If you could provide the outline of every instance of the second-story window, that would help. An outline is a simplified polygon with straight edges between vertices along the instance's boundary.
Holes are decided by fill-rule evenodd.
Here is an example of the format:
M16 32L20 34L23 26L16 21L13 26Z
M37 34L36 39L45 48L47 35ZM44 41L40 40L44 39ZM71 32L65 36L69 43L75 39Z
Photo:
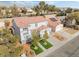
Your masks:
M29 24L28 27L31 27L31 24Z
M27 28L23 28L23 31L29 30Z
M37 25L39 24L35 23L35 27L39 26Z

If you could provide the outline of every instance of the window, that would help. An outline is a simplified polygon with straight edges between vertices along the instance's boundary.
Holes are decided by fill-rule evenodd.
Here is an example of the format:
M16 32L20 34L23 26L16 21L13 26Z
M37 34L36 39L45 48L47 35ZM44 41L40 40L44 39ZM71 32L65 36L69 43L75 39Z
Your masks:
M30 24L27 26L30 27L32 25Z
M27 35L27 33L23 33L23 35Z
M27 39L30 37L28 35L24 35L24 38Z
M28 37L29 36L26 36L26 40Z
M39 24L35 23L35 27L39 26L37 25Z
M28 28L23 28L23 31L26 31L27 29Z

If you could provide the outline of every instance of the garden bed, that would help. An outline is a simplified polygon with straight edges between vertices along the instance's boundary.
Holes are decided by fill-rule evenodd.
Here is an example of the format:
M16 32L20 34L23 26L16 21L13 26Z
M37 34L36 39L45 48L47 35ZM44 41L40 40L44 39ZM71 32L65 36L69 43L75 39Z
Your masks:
M40 47L36 45L36 48L35 45L32 44L31 47L32 51L33 49L36 55L42 52L44 51L40 48Z
M53 37L54 37L59 40L62 41L64 40L64 38L61 34L56 32L57 33L54 33Z
M47 41L43 39L41 41L40 39L40 44L46 49L47 49L53 46L52 44Z
M71 35L76 33L77 32L79 31L77 30L75 30L71 28L64 28L63 30L68 33L71 34Z

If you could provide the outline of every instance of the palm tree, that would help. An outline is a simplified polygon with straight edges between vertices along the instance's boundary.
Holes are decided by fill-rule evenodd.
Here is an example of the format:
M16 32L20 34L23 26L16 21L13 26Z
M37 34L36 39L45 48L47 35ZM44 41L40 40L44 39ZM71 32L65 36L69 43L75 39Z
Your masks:
M44 12L48 13L48 10L49 6L50 5L46 4L44 10Z
M17 10L18 6L17 8L16 4L14 4L11 8L13 17L14 16L18 16L19 11Z
M55 5L49 5L48 10L52 12L53 11L55 11L55 7L56 9Z
M46 5L44 1L41 1L39 4L41 14L43 14L45 8L45 4Z
M42 1L39 3L40 4L36 6L32 9L34 10L38 13L35 15L39 15L42 14L40 15L44 14L45 9L46 5L44 1Z
M40 15L40 10L39 6L35 6L33 9L36 13L36 15Z

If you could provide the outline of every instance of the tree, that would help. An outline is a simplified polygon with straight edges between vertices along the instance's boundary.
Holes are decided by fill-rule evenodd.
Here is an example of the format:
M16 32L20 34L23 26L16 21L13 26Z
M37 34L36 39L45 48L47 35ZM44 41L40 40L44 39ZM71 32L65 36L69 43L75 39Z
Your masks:
M52 12L53 11L55 11L55 5L49 5L48 10Z
M32 39L34 44L37 45L40 39L40 38L37 31L34 30L32 33Z
M14 53L13 51L12 56L16 56L14 57L19 56L21 55L22 48L24 47L20 46L16 48L12 48L14 49Z
M66 27L70 27L75 29L79 27L76 26L79 25L79 12L72 12L74 13L70 13L63 21L63 23Z
M75 19L76 20L76 24L79 25L79 12L73 12L75 13L71 13L70 16L71 19Z
M39 4L41 14L43 14L43 13L45 9L45 5L46 5L44 1L41 1Z
M40 15L40 10L39 6L35 6L33 9L36 13L36 15Z
M44 10L44 12L48 13L48 9L49 5L47 4L46 3Z
M71 13L73 9L71 8L66 8L68 9L64 12L68 13Z
M79 9L74 9L74 12L79 12Z
M11 7L13 18L15 16L19 16L19 11L16 9L18 8L16 4L15 4Z
M9 50L7 46L1 45L0 46L0 57L3 57L11 55L9 54Z
M5 26L7 29L10 25L10 21L6 20L5 22Z
M41 1L40 0L39 5L33 7L33 10L36 11L37 14L35 15L43 15L49 12L49 11L53 12L54 11L59 11L59 7L58 9L55 5L49 5L44 2L45 1Z
M33 8L34 12L35 10L37 14L35 15L43 15L44 14L46 5L44 1L42 1L39 3L40 4L36 6Z
M21 54L22 48L23 47L18 44L19 43L19 39L18 36L14 35L12 35L10 31L8 30L10 29L4 29L1 31L0 38L0 56L20 56Z
M61 12L56 15L58 16L66 16L66 13L62 12Z
M43 36L43 37L46 41L49 37L47 32L46 30Z
M25 7L23 7L22 12L24 14L26 14L27 10Z

